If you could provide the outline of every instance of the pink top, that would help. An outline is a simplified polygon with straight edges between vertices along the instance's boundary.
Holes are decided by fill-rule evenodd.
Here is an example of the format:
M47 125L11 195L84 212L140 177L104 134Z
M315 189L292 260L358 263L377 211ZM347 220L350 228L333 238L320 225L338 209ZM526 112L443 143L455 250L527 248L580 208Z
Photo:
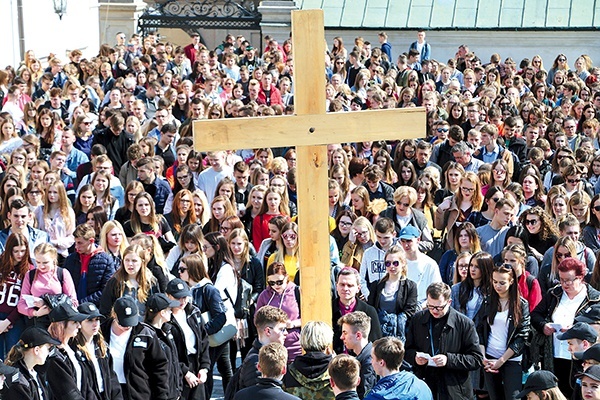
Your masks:
M58 294L63 293L71 297L74 305L78 306L76 290L71 276L67 269L63 269L63 283L62 288L55 268L55 270L44 273L37 272L33 282L29 279L29 273L26 274L23 280L21 290L21 295L30 295L40 297L45 294ZM17 308L20 313L31 318L36 309L35 307L29 308L25 300L21 297L18 303Z

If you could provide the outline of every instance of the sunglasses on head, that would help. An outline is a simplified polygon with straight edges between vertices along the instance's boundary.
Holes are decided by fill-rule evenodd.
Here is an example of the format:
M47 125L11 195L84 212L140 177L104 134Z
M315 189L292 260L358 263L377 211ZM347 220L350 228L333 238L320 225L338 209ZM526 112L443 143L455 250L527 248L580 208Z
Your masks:
M283 278L282 280L272 281L267 281L268 285L272 287L275 286L279 286L283 285L283 284L285 280Z

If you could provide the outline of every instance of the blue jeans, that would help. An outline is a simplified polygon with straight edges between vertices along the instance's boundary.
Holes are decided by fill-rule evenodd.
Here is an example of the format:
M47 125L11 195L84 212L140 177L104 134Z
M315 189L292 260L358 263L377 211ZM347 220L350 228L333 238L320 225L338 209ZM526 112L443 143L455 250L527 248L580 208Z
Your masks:
M25 328L25 321L23 316L19 315L18 319L12 324L13 326L9 330L2 334L0 334L0 359L5 360L7 355L9 351L19 340L21 335ZM7 318L9 314L5 313L0 313L0 320L3 320Z

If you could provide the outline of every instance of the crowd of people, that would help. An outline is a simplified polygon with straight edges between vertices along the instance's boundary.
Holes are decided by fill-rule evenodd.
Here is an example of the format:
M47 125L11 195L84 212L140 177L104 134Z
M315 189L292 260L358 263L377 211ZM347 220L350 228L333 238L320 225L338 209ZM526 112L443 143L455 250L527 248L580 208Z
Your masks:
M438 61L424 31L417 32L417 40L395 59L385 31L378 34L379 44L356 38L351 49L337 36L327 53L324 74L328 112L424 106L428 116L421 139L332 144L328 145L332 321L305 321L301 314L299 239L296 199L296 154L294 148L235 149L204 153L194 151L193 122L198 120L294 114L293 43L265 36L261 52L241 36L228 35L218 48L209 51L194 33L185 47L162 41L159 37L117 34L115 45L102 44L98 55L85 59L79 50L70 51L68 63L51 54L46 66L29 50L20 64L0 70L0 354L0 397L8 399L210 399L214 388L213 367L219 371L226 399L270 398L285 399L514 399L600 399L600 268L597 253L600 248L600 70L586 54L577 58L571 67L562 53L546 69L539 55L518 62L494 53L486 63L464 44L447 62Z

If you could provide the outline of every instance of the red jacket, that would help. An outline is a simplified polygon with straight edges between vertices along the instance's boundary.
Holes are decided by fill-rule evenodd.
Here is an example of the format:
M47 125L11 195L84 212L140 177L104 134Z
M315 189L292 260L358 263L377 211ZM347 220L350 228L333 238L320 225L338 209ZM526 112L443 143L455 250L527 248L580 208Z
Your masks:
M272 84L270 90L270 102L267 101L267 98L262 86L258 96L258 104L264 104L268 105L279 104L283 106L283 104L280 92L276 87L276 86Z
M280 214L264 214L260 214L255 217L253 221L252 230L252 238L253 244L255 249L259 249L264 239L269 238L269 231L268 224L271 219Z
M540 285L537 279L533 278L530 291L529 286L527 283L527 277L530 275L528 271L524 271L522 275L518 279L518 285L521 296L528 301L529 305L529 310L532 311L538 304L542 299L542 295Z

